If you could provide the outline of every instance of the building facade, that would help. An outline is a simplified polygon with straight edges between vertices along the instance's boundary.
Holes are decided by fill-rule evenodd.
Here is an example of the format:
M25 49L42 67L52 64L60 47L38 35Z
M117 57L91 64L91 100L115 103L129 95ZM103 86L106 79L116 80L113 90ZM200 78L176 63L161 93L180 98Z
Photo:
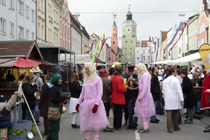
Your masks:
M199 49L202 44L207 43L208 43L208 35L209 19L209 11L207 6L209 5L207 4L206 0L202 0L201 3L200 14L198 23L197 34L197 49Z
M60 2L62 6L61 10L60 11L61 15L60 13L60 46L67 49L67 50L71 50L71 46L69 45L71 45L70 40L71 38L70 33L71 35L70 30L71 32L70 28L71 22L70 17L70 13L68 7L68 1L66 0L60 0Z
M89 35L84 26L82 26L82 54L84 54L85 55L89 48L89 39L90 39Z
M37 3L37 17L36 15L37 21L36 25L37 27L37 37L36 35L37 41L40 41L45 42L46 40L46 27L45 29L46 25L45 27L46 23L46 15L45 15L47 11L46 10L46 1L42 0L38 0Z
M110 54L112 54L111 57L111 62L119 62L119 56L117 55L118 53L118 30L115 20L113 23L111 35L111 49L115 52Z
M71 51L75 52L77 54L82 54L82 39L81 26L79 22L70 11L71 26L71 32L70 30L71 36Z
M0 40L14 40L21 39L32 40L36 40L36 0L1 0L0 3L0 10L1 8L0 17Z
M189 44L188 50L189 49L188 51L191 50L197 50L197 34L198 24L199 18L199 14L194 15L193 17L191 17L189 22L188 23L187 27Z
M125 63L130 62L135 63L135 51L137 36L136 29L137 25L135 21L132 18L132 14L129 10L126 16L126 20L123 22L122 27L122 52L123 56L122 54L120 62Z

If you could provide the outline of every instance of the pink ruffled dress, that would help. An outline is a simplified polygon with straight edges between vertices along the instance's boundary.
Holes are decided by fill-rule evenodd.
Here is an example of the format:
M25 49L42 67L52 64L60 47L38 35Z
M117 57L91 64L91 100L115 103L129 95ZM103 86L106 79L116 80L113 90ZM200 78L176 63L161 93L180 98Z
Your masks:
M152 95L150 91L151 85L151 79L150 79L148 74L146 71L142 76L138 83L139 87L139 94L136 101L134 110L135 114L135 116L143 118L147 118L155 115L155 110L154 101ZM142 100L140 101L138 100L141 96Z
M94 130L100 130L105 129L108 125L108 120L106 114L104 105L101 99L102 97L103 91L103 87L101 78L98 76L97 75L94 82L91 82L87 79L84 83L82 89L82 90L78 103L79 105L83 101L80 112L80 129L81 131ZM96 113L93 113L92 110L95 104L98 105L98 109Z

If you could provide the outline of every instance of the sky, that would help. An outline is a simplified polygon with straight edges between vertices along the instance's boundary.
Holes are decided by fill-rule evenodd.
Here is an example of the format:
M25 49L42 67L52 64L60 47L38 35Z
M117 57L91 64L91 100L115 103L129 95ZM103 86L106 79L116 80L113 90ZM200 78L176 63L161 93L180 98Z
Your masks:
M80 22L86 29L89 34L95 33L100 36L105 32L107 37L111 36L111 30L114 20L113 16L113 12L117 14L116 22L118 29L119 47L121 47L122 26L122 22L126 19L126 14L128 11L129 4L130 6L130 10L133 15L133 20L135 20L137 24L137 40L148 40L150 36L156 37L160 37L160 31L167 31L176 24L178 26L179 22L187 20L191 16L197 13L199 13L200 9L201 1L203 0L68 0L69 10L73 13L79 13L80 17L78 18ZM185 13L185 16L179 16L180 13Z

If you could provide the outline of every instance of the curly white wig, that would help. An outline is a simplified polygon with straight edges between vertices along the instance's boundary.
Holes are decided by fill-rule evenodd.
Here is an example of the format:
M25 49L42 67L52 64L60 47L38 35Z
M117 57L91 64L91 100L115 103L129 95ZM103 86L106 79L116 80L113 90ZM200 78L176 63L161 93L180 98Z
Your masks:
M141 63L140 63L137 65L138 75L139 80L146 71L148 75L151 80L151 76L146 67L145 64Z
M84 73L84 82L86 82L89 76L90 83L91 82L93 82L95 80L96 76L96 66L95 65L90 63L86 63L84 66L83 75ZM85 71L85 70L87 67L90 71L90 76L87 75Z

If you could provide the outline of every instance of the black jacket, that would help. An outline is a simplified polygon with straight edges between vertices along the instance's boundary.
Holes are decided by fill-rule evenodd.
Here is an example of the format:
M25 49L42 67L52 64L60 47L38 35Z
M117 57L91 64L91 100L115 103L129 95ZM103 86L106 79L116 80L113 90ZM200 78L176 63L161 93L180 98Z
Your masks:
M138 95L139 92L138 88L137 90L131 90L127 89L127 96L126 94L127 99L129 99L133 97L135 98L133 99L136 99ZM136 84L131 80L131 81L127 83L128 87L130 87L135 88L139 86ZM137 74L133 74L132 78L133 77L136 81L138 81L138 77L137 79L138 75ZM130 75L129 76L130 78Z
M201 88L194 88L194 92L196 100L201 100L201 96L202 90ZM199 79L194 79L192 80L193 86L196 86L196 83L198 83L198 86L202 86L202 83L203 79L201 78L197 78Z
M183 79L182 85L183 89L182 88L183 92L184 96L185 96L184 103L184 108L191 108L195 106L196 104L196 100L195 98L193 86L191 81L186 75Z
M61 101L65 101L64 100L62 93L62 90L60 86L61 85L54 85L51 89L51 95L50 102L54 104L55 105L60 105Z
M158 77L156 75L152 74L151 83L151 91L154 101L156 101L160 100L160 95L161 91L160 88L160 84L158 80Z
M37 88L37 86L35 85L33 86L32 84L28 83L23 83L22 86L23 91L30 107L31 109L35 109L35 102L36 98L35 98L34 94ZM24 105L26 105L25 101L24 100Z
M76 83L76 81L72 83L71 82L70 87L71 97L74 98L79 98L81 91L82 87L81 87L79 82L77 81Z

